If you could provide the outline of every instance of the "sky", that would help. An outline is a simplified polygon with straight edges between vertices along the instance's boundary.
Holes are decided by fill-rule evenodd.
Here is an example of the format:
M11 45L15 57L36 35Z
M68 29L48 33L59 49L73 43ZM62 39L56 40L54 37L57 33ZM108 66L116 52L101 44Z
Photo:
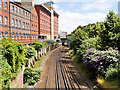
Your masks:
M79 25L83 26L86 25L90 23L94 23L102 21L104 21L107 14L108 14L109 10L113 10L117 15L118 13L118 1L120 0L52 0L52 1L56 3L52 6L54 6L54 10L59 14L59 32L62 31L68 32L69 35L73 30L75 30ZM35 0L35 4L40 4L46 2L51 0L49 0ZM22 1L20 0L14 0L17 1Z

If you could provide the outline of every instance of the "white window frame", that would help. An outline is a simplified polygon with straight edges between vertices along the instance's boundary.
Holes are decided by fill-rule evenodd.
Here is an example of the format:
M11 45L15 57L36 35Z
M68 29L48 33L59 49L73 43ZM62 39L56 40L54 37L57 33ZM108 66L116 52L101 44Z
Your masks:
M14 32L12 35L12 39L14 40Z
M18 25L18 20L16 18L15 23L15 27L19 26Z
M23 11L23 16L25 16L25 11Z
M27 11L26 13L26 18L27 16Z
M12 17L12 25L14 28L14 19Z
M12 12L14 12L14 5L12 5Z
M19 40L21 40L21 34L19 34Z
M17 7L15 7L15 13L17 13Z
M8 38L8 33L5 33L5 37Z
M5 16L5 25L7 26L8 25L7 23L8 19L7 21L7 16Z
M27 28L28 23L26 21L26 30Z
M4 8L7 9L7 2L4 2Z
M28 24L28 30L29 28L29 22Z
M27 34L26 36L26 41L27 39Z
M25 22L23 22L23 28L25 28Z
M21 9L19 7L19 15L21 15Z
M21 21L19 19L19 28L21 28Z

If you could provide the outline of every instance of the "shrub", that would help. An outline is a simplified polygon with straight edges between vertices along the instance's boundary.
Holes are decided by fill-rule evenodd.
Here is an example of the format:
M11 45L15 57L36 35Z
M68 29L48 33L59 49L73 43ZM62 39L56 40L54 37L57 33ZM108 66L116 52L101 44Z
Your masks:
M0 68L0 90L8 88L10 88L11 78L12 77L11 68L9 64L8 64L6 59L2 57L0 57L1 61Z
M8 63L11 67L11 69L12 73L16 73L20 68L22 65L23 63L24 65L25 53L25 49L22 44L19 43L10 39L11 38L3 38L2 41L2 52L4 53L2 53L5 58L6 58Z
M95 38L91 38L83 40L81 45L79 45L79 48L77 50L77 56L78 54L80 61L85 53L86 54L89 48L99 48L100 46L99 47L98 42L99 38L97 37Z
M28 67L26 67L24 73L24 84L27 83L30 85L34 85L40 78L41 72L43 71L39 70L36 70L32 68Z
M118 68L108 68L105 75L105 80L109 81L118 80L120 78L120 74Z
M84 63L88 68L90 70L95 73L95 74L104 76L107 69L107 68L111 68L118 67L118 63L119 61L120 55L118 50L114 50L111 48L107 49L109 50L103 51L97 51L96 49L92 48L89 50L88 50L87 54L84 55L83 59Z
M26 57L29 58L30 58L35 55L35 50L32 46L26 47L28 46L25 46L26 52Z
M32 44L35 49L36 51L37 49L37 52L41 51L42 46L43 48L43 43L39 41L40 42L33 42Z

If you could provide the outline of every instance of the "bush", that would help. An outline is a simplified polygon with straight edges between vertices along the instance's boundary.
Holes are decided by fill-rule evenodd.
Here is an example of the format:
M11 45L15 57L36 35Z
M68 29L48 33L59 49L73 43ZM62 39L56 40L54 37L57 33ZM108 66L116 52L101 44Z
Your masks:
M37 52L41 51L42 46L43 48L43 43L39 41L40 42L33 42L32 45L35 49L36 51L37 49Z
M88 53L84 55L83 59L84 63L88 69L95 73L95 74L104 76L106 72L107 68L113 68L118 67L118 63L119 61L120 55L118 50L114 50L111 48L107 49L109 50L103 51L97 51L96 49L92 48L87 52Z
M11 79L12 77L11 68L9 64L8 64L6 59L2 57L0 57L1 61L0 68L0 90L8 88L10 88Z
M27 47L26 45L25 47L26 53L26 57L29 58L30 58L35 55L35 49L31 46Z
M34 85L40 78L41 74L42 71L40 70L36 70L32 68L28 67L26 67L24 73L24 84L27 83L30 85Z
M110 81L112 81L120 79L120 74L118 68L110 68L108 69L107 70L105 76L105 80Z
M23 63L24 65L25 53L25 49L22 44L19 43L10 39L11 38L3 38L2 41L2 50L3 54L2 52L4 58L5 57L6 58L8 63L11 67L12 71L11 69L12 73L16 73L20 68L22 65Z
M85 53L86 54L89 48L99 48L100 46L99 47L98 42L99 38L97 37L95 38L91 38L83 40L81 45L79 45L79 48L77 50L77 54L79 58L80 61Z

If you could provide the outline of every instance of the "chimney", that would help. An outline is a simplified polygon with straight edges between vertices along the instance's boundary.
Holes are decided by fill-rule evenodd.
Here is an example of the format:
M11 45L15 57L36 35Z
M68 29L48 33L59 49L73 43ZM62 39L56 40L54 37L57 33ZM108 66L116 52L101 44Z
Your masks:
M21 0L21 6L30 6L34 7L35 1L36 0Z

